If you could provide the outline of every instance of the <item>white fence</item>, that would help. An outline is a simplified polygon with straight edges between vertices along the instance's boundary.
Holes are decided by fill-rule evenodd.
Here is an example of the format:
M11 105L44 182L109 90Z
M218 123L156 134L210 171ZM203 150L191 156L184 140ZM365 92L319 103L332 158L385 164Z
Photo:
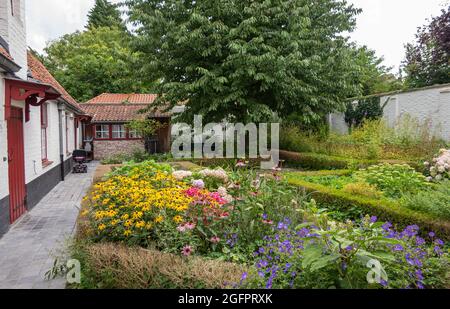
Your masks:
M450 84L445 84L401 92L395 92L379 95L381 104L382 105L387 102L384 111L383 117L390 126L394 127L397 122L403 115L408 114L422 123L428 120L431 121L431 130L438 136L450 142ZM332 131L343 134L348 134L348 127L344 119L344 113L329 114L329 124Z

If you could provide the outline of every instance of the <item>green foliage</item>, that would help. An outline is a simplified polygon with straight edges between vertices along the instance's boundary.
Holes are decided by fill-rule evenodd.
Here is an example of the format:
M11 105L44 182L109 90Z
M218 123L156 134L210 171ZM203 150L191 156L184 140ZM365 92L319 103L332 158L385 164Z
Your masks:
M88 21L87 28L89 29L105 27L115 28L116 27L121 29L125 31L126 27L124 22L121 17L121 13L118 9L118 6L109 2L108 0L96 0L93 8L89 11L88 16Z
M370 98L359 99L356 103L352 101L347 103L347 108L345 114L345 120L350 128L357 127L361 126L365 120L373 120L380 119L383 115L383 111L389 99L381 106L380 97L368 97Z
M354 46L353 51L355 64L356 62L358 66L354 73L355 82L359 87L358 96L366 96L374 94L390 92L390 91L399 90L402 88L402 81L389 72L392 68L385 67L382 63L385 59L377 57L375 51L371 50L365 46L361 47Z
M347 213L347 217L340 217L340 219L357 219L364 215L373 215L378 216L381 220L393 222L399 228L403 228L409 225L417 224L424 229L424 234L428 231L434 231L442 237L446 239L450 239L450 222L444 221L433 215L420 213L400 206L398 202L387 200L374 199L366 196L360 196L324 186L323 185L310 183L294 176L288 175L287 179L290 184L302 187L315 199L320 206L332 211Z
M126 126L128 129L136 131L139 135L145 138L151 137L152 136L160 129L164 127L165 127L165 125L158 121L154 119L147 119L143 120L134 120L126 124Z
M386 160L417 161L432 157L440 148L445 147L445 142L435 137L439 133L430 131L430 120L429 119L422 122L406 114L399 119L394 128L388 126L385 120L381 119L371 120L364 120L361 126L354 128L350 134L346 135L340 135L332 132L326 136L308 131L303 131L299 127L291 125L283 125L281 129L280 138L280 148L291 151L315 153L337 157L358 159L377 160Z
M151 154L139 148L135 148L131 153L116 154L108 157L102 160L100 164L120 164L128 162L132 162L139 163L146 161L166 162L172 160L171 154Z
M426 25L418 29L415 42L406 46L406 57L404 70L407 76L405 82L407 86L414 88L446 83L450 83L450 63L449 59L450 49L450 5L446 9L442 10L441 15L435 17Z
M129 18L136 28L136 49L144 54L143 65L147 77L153 80L160 77L162 81L157 87L160 96L159 101L173 106L181 102L189 101L183 119L191 122L195 114L202 114L206 121L221 121L225 118L246 123L252 121L257 122L271 118L274 112L285 116L296 110L305 119L320 119L329 112L341 107L346 99L357 91L351 75L356 65L344 34L355 27L355 16L360 12L344 0L216 1L205 0L195 1L128 0Z
M336 169L352 169L366 167L377 163L377 161L365 160L358 160L349 158L337 157L314 153L297 153L284 151L280 151L280 158L286 161L286 164L290 167L298 167L311 170Z
M407 194L403 197L401 202L403 206L413 210L418 211L425 213L429 213L441 218L450 220L450 181L445 181L438 184L427 190L422 191L415 194Z
M114 93L147 92L152 83L144 83L141 78L143 74L138 64L139 54L130 50L131 36L122 30L117 28L103 27L65 35L49 44L45 49L46 54L44 63L49 70L68 92L79 102L84 102L103 93Z
M411 167L409 165L391 164L381 164L379 165L371 166L366 169L355 173L355 178L361 180L377 187L379 190L384 192L386 196L394 198L399 198L405 193L416 193L421 190L427 188L430 184L426 181L425 176L417 172Z

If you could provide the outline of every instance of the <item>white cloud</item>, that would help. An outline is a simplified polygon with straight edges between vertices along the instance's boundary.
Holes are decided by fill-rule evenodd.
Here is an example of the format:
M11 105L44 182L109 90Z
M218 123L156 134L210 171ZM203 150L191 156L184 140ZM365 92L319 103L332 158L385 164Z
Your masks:
M384 56L386 65L393 66L397 69L404 57L404 44L413 40L417 28L425 23L427 18L437 15L443 7L444 3L448 4L448 0L348 0L356 6L363 9L363 13L358 16L358 27L351 37L361 45L366 45L370 48L376 50L379 56ZM27 20L28 44L33 48L41 52L49 40L53 40L65 34L84 29L87 20L86 16L88 11L94 5L94 0L26 0L27 10ZM121 0L112 0L116 3Z

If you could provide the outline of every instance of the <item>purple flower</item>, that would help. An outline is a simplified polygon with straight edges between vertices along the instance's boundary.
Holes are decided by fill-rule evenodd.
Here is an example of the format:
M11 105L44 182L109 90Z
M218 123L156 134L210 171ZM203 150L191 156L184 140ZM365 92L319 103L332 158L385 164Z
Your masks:
M370 219L370 222L373 223L377 222L377 218L378 219L376 216L372 216Z
M199 179L200 180L193 180L192 183L193 186L199 189L203 189L205 188L205 184L203 180Z
M435 233L433 232L431 232L428 234L430 238L434 238L435 237Z
M384 287L385 287L389 284L388 283L386 280L382 279L381 279L379 283Z
M297 235L300 237L305 237L309 234L310 230L306 228L303 228L301 229L297 232Z
M348 246L344 249L347 251L352 251L353 250L353 246L349 245L351 246Z
M444 244L444 242L440 239L436 239L435 242L437 245L443 246Z
M424 287L422 283L421 282L417 282L417 285L418 289L424 289Z
M403 246L399 245L401 244L397 244L393 247L393 251L402 251L404 250Z
M386 223L382 225L382 229L386 231L386 232L389 231L392 226L393 225L389 222Z
M242 275L241 280L241 282L247 279L248 275L247 271L246 273L245 271Z
M424 279L423 274L421 270L417 270L415 273L418 280L422 280Z
M268 220L268 215L267 214L263 214L262 216L263 220Z
M416 244L419 246L423 245L424 243L425 245L425 241L424 239L420 237L416 237Z

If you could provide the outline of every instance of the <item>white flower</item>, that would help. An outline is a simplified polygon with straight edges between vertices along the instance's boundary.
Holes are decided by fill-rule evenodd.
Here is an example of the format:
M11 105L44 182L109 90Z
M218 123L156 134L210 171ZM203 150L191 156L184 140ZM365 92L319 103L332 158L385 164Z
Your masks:
M184 178L191 177L193 172L187 171L179 170L181 171L174 171L172 174L173 177L178 180L183 180Z
M432 182L433 181L433 177L429 176L430 177L426 177L426 181L428 182Z
M224 170L220 168L221 169L214 169L216 170L209 169L205 169L199 172L200 175L204 178L210 177L213 178L220 180L224 183L228 182L228 174Z
M443 176L439 174L439 176L438 174L435 178L436 181L441 181L443 178Z
M431 164L427 161L425 161L424 164L425 167L427 167Z
M440 173L444 173L445 172L445 168L444 165L440 165L437 167L437 171Z

